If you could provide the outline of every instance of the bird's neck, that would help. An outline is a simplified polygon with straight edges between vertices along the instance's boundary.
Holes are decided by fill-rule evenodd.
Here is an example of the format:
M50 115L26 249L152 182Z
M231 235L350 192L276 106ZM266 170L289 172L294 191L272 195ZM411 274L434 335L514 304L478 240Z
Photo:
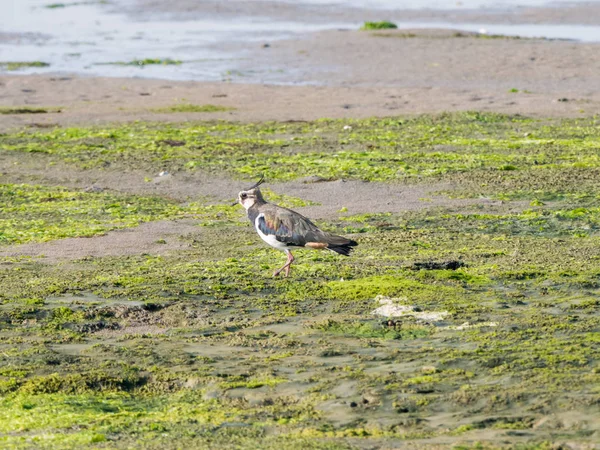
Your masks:
M247 216L252 223L253 223L257 220L256 219L260 213L260 206L265 204L267 203L263 201L262 203L258 203L258 202L254 204L249 208L247 210Z
M248 215L257 215L261 206L262 206L268 203L267 202L261 199L260 202L257 198L257 200L253 205L249 207L247 211L248 213Z

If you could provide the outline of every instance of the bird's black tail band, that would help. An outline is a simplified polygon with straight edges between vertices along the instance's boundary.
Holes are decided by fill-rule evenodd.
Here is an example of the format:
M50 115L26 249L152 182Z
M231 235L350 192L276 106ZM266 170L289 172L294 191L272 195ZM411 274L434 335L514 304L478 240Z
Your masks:
M333 251L337 253L345 256L349 256L354 247L358 245L357 241L350 240L346 243L342 244L329 244L326 249Z

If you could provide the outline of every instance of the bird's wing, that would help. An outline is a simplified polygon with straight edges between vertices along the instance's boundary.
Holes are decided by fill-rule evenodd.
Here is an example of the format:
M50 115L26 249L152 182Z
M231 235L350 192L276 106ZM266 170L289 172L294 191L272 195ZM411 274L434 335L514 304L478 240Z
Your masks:
M259 230L266 235L274 235L277 240L288 245L299 246L310 246L316 248L323 248L327 245L320 246L315 244L338 244L344 244L350 242L345 238L328 233L321 230L307 218L300 214L286 208L278 207L264 211L258 218L257 223Z
M263 212L257 219L257 225L261 232L267 235L274 235L277 240L288 245L299 246L305 246L307 242L316 242L317 235L323 233L307 218L295 212L284 208L278 207L275 209L271 209Z

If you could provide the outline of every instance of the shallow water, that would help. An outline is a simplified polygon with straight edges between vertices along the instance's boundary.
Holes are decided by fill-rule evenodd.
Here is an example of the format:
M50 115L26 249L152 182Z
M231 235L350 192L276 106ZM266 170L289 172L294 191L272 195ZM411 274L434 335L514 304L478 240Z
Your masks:
M178 80L227 81L239 71L240 61L251 59L253 53L264 44L275 40L293 38L317 31L331 29L357 29L361 23L362 11L381 9L402 28L448 28L499 34L594 41L600 41L600 27L577 25L456 23L456 18L451 22L404 22L400 11L410 9L449 10L459 13L463 10L495 11L526 6L554 6L558 3L536 0L502 2L502 7L488 0L428 0L417 2L382 0L343 2L339 0L306 0L301 3L281 0L277 3L310 7L310 15L286 16L285 20L262 9L250 8L232 20L231 15L200 13L176 16L156 13L147 14L131 0L97 1L67 1L58 7L48 8L54 3L47 0L0 0L0 51L0 61L41 61L49 63L49 67L24 68L9 73L76 73L82 75L157 78ZM176 60L183 63L171 65L120 65L111 63L126 63L147 58ZM269 71L269 67L261 67L254 73L245 73L244 82L260 82ZM330 13L337 8L344 12L339 21L332 21L326 15L320 16L319 11ZM274 82L291 83L282 73ZM578 3L573 1L561 1L558 5ZM0 66L0 73L8 71Z
M262 41L290 38L296 34L316 31L343 26L343 24L323 24L315 25L291 22L273 22L265 18L239 18L235 23L217 18L201 20L179 21L158 19L137 21L124 14L114 13L115 7L111 4L90 3L58 8L45 8L48 2L36 0L15 1L0 0L0 9L9 10L8 14L0 16L0 30L7 35L0 34L0 61L42 61L51 64L48 68L23 68L17 73L39 73L72 72L85 75L158 78L185 80L220 80L227 77L229 71L235 70L235 61L247 56L243 52L219 49L219 44L244 41L255 47L259 47ZM142 66L108 64L118 62L129 62L147 58L167 58L182 61L182 65L148 65Z

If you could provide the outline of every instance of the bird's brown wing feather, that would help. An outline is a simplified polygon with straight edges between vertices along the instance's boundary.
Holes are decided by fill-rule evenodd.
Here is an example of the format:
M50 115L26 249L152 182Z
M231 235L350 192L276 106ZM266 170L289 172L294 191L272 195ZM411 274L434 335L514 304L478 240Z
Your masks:
M265 234L270 235L274 235L278 241L295 246L309 246L315 248L319 248L318 244L345 245L352 242L346 238L328 233L321 230L307 218L296 212L288 209L269 204L270 208L263 210L264 218L259 219L259 228Z

